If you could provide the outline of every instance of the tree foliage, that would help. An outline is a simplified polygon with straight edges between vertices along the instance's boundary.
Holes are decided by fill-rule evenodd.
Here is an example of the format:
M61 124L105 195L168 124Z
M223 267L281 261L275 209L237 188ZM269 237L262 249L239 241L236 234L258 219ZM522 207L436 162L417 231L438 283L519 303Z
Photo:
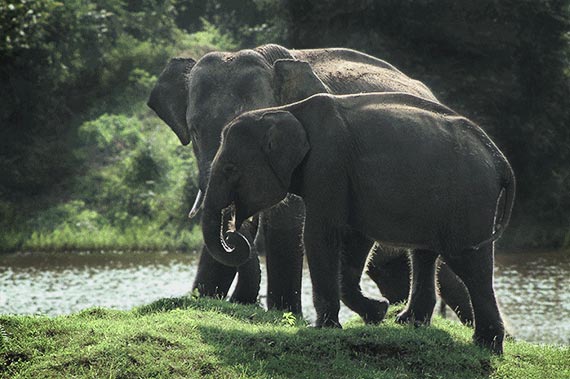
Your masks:
M563 0L521 0L443 1L359 0L348 3L337 0L313 1L288 0L290 43L296 47L345 46L365 51L389 61L409 74L427 83L441 100L474 120L492 135L513 165L518 178L518 193L513 222L507 237L509 246L556 247L570 242L570 118L569 3Z
M188 31L198 30L202 25L202 20L206 20L224 33L230 35L244 47L252 47L270 41L274 43L286 43L286 28L285 19L282 17L285 11L280 0L191 0L189 1L178 1L177 6L177 21L178 25Z
M176 36L173 4L169 1L143 1L139 7L130 7L122 2L112 0L93 2L83 0L55 1L0 0L0 39L0 96L3 100L0 116L1 130L0 176L4 179L0 185L1 193L30 195L48 190L72 170L73 162L70 156L76 126L87 111L93 110L93 101L122 101L115 96L128 86L133 68L156 72L171 51L159 45L171 46ZM99 100L110 94L116 95L106 99Z

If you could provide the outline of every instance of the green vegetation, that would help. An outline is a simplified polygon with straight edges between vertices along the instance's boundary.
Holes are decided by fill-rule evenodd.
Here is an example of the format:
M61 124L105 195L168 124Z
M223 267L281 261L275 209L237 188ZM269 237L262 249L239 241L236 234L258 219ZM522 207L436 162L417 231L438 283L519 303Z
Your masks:
M4 126L0 131L0 250L99 250L194 249L202 243L199 231L186 217L197 190L196 177L197 171L191 149L180 146L176 138L145 104L157 75L171 56L184 55L197 58L209 51L234 49L239 46L232 38L204 18L200 18L196 30L188 32L174 24L177 18L187 23L176 10L176 1L148 1L137 3L114 0L104 1L0 1L0 87L3 103L0 121ZM230 18L231 11L219 12L218 17ZM239 29L243 35L257 26Z
M305 322L277 312L267 312L257 306L243 306L215 300L177 298L167 299L127 312L94 308L73 315L50 318L42 316L0 316L0 367L0 378L151 378L454 378L496 378L547 379L566 378L570 375L569 347L541 346L507 340L503 357L496 357L473 345L470 340L471 329L436 317L433 327L419 328L398 325L393 320L396 308L388 315L388 320L378 327L363 325L359 319L348 322L343 330L323 330L308 328Z
M489 131L513 163L518 179L518 195L512 224L501 243L509 247L558 248L570 246L570 118L570 21L568 5L563 0L521 1L444 2L378 1L361 0L348 3L336 1L220 0L163 1L91 0L0 0L0 251L80 249L195 249L200 243L199 229L185 217L196 193L196 169L191 148L180 146L174 134L144 104L159 72L171 56L182 55L198 58L210 50L232 50L272 42L296 48L342 46L360 49L389 61L411 75L426 82L443 101L469 116Z

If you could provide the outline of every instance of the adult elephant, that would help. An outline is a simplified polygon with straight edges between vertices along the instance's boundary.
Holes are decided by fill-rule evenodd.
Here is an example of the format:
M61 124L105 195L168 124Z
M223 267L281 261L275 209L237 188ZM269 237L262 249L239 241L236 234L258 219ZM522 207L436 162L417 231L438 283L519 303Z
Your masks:
M278 45L271 44L236 52L213 52L205 55L197 62L190 58L174 58L167 64L151 94L148 104L174 131L183 145L192 144L199 168L199 193L191 213L196 213L201 204L201 194L205 191L209 176L211 163L220 144L221 131L224 125L242 112L300 101L316 93L349 94L365 92L404 92L437 102L434 95L424 84L405 75L387 62L354 50L336 48L332 49L290 50ZM250 226L250 243L265 252L267 265L267 307L301 312L301 277L303 257L302 237L304 209L303 201L294 196L288 196L287 200L260 214L257 228ZM257 256L237 269L217 262L203 248L194 285L203 295L225 297L237 272L239 282L230 300L247 303L256 301L259 285L259 272ZM349 307L352 299L360 299L360 262L342 267L343 298ZM389 288L408 288L409 270L400 271L392 276L392 282L384 281L375 274L383 274L385 256L378 252L376 262L368 272L389 293ZM347 251L371 250L373 242L356 233L349 233L345 241ZM390 255L401 262L408 262L403 253ZM388 296L389 301L399 300Z

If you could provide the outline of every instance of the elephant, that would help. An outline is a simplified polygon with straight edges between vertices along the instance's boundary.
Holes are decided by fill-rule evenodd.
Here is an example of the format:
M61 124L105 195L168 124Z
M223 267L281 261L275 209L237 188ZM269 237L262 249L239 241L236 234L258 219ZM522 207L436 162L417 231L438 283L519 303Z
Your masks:
M337 278L346 262L364 264L366 252L345 250L346 238L358 234L386 245L413 248L411 292L408 304L398 316L397 322L428 324L435 305L435 262L440 255L462 280L470 294L475 320L474 342L499 354L503 351L504 328L493 287L494 242L501 236L509 222L515 195L515 176L507 159L484 131L471 121L439 103L405 93L371 93L354 95L317 94L294 104L242 113L223 129L221 145L213 161L204 202L202 225L206 246L215 259L227 265L238 266L250 258L249 242L238 231L244 220L279 203L290 192L304 199L305 209L304 244L311 277L318 327L339 327L339 299L346 296ZM384 317L386 300L373 301L362 296L352 300L359 313ZM227 228L227 220L232 220L233 228Z
M199 192L191 214L195 214L201 205L201 196L209 179L210 165L219 146L222 127L234 117L245 111L285 104L304 99L316 93L346 94L372 91L405 92L436 101L436 97L424 84L410 78L388 63L360 52L342 48L303 50L290 50L278 45L269 44L233 53L213 52L205 55L197 62L190 58L174 58L166 65L151 93L148 104L172 129L185 146L191 141L197 159L199 172ZM304 204L297 196L288 196L287 201L260 214L257 233L251 232L250 246L265 252L267 264L267 307L301 312L301 274L303 251L301 238L303 225ZM202 295L225 297L237 271L239 280L230 300L246 303L256 302L260 277L252 274L259 271L259 265L255 257L238 268L223 265L214 260L203 247L193 288L197 288ZM369 266L368 273L376 283L382 283L382 289L391 294L393 288L406 290L409 286L409 269L392 274L389 282L377 276L386 274L384 261L405 263L407 259L404 252L387 257L377 253ZM373 242L356 235L348 240L347 249L369 251ZM354 281L345 287L352 289L356 297L360 296L359 279L352 275L345 275ZM470 302L466 299L461 314L472 315ZM387 297L392 302L402 301L405 297ZM454 283L442 288L462 286ZM354 271L354 267L347 267L346 271ZM462 295L464 300L467 293L464 289Z
M392 304L404 302L408 300L410 285L408 276L402 276L402 273L410 273L411 258L408 252L402 249L394 249L383 245L379 254L373 248L373 253L369 258L366 273L373 280L380 290L381 294ZM473 326L473 311L468 291L461 280L440 257L436 263L437 280L436 281L438 293L442 300L441 315L445 316L445 307L448 306L453 310L461 323L469 326Z

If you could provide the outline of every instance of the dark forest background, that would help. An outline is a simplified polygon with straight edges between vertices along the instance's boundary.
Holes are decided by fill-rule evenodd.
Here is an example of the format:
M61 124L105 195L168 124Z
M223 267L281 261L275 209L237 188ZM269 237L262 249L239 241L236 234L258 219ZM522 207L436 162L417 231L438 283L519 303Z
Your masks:
M376 0L341 1L269 0L108 0L98 1L78 0L52 1L0 0L0 250L34 249L192 249L200 243L199 230L185 218L196 191L196 170L190 148L180 146L174 134L145 106L146 97L170 56L185 55L197 58L210 50L235 50L272 42L291 48L346 47L357 49L387 60L407 74L426 83L443 102L481 125L494 139L513 164L518 180L518 195L512 223L501 243L504 248L562 248L570 245L570 2L557 0Z

